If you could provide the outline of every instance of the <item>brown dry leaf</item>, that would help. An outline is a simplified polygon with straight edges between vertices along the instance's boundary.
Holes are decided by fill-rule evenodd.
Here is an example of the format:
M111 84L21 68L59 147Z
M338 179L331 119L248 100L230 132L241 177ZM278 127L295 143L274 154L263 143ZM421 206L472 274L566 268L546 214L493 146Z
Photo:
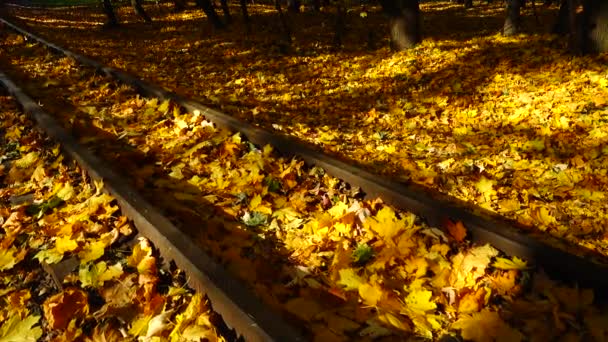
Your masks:
M83 291L77 288L67 288L61 292L47 299L43 306L45 318L53 329L65 329L72 318L85 317L89 311L88 300L88 295Z
M447 229L451 236L458 242L463 242L466 237L467 233L466 229L461 221L453 222L449 220L446 223L446 225Z

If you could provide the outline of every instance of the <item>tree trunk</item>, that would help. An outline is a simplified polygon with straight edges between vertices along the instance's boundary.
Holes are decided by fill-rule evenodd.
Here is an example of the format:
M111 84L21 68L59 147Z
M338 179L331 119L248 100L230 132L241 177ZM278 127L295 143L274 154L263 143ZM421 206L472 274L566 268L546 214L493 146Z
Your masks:
M557 34L565 34L569 33L569 26L568 22L569 18L568 12L569 8L567 0L562 0L560 6L557 18L552 30L552 33Z
M141 0L131 0L131 4L136 14L142 18L146 23L150 23L152 22L151 18L147 15L141 4Z
M244 23L245 23L247 33L251 33L251 24L250 19L248 13L247 4L247 0L240 0L240 6L243 18Z
M584 3L584 8L582 26L583 24L583 42L584 52L587 53L608 52L608 3L604 0L586 0Z
M174 8L173 6L173 11L176 12L180 12L184 11L186 6L184 0L173 0Z
M321 0L312 0L312 5L314 13L315 12L320 12L321 4Z
M225 21L228 25L229 24L232 22L232 16L231 18L229 7L227 3L227 0L220 0L222 9L224 16Z
M508 36L514 35L520 32L521 26L521 19L520 14L521 4L521 0L507 0L507 17L504 24L503 29L503 35Z
M291 45L291 33L284 14L281 7L280 0L275 0L275 7L279 15L280 22L283 33L282 41L279 43L279 47L282 53L286 53L289 49Z
M390 33L391 47L399 51L414 47L421 40L420 27L420 13L418 0L380 0L383 10L388 15Z
M287 7L289 12L295 13L299 13L300 11L300 7L301 5L300 0L288 0L287 3Z
M569 48L572 53L577 54L584 54L586 45L585 37L586 27L585 20L584 16L580 17L577 13L577 9L580 3L580 0L565 0L566 3L567 13L568 30L569 34L568 38Z
M106 15L108 20L106 24L106 26L110 27L114 27L118 26L118 20L114 12L113 7L110 0L103 0L103 8L104 12Z
M336 16L334 38L334 43L333 41L335 47L339 47L342 45L345 28L344 4L342 0L336 0Z
M213 26L214 28L218 29L222 29L225 27L223 23L220 19L215 10L211 2L211 0L195 0L196 5L203 10L206 15Z

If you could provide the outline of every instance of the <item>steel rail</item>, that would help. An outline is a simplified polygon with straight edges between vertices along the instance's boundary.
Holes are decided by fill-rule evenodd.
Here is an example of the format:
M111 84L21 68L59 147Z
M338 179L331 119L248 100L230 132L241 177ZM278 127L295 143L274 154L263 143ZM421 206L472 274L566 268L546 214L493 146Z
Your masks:
M0 70L0 83L17 101L26 113L37 123L37 127L61 145L64 153L77 162L88 174L92 179L104 181L104 190L116 198L123 213L132 220L141 235L150 239L159 250L162 257L168 261L174 261L178 267L188 275L188 285L205 294L210 299L213 310L220 314L227 324L248 341L304 341L303 336L294 328L288 324L277 314L268 309L251 291L219 265L187 236L183 233L145 199L110 167L77 142L51 115L46 112Z
M608 294L604 291L608 284L608 258L592 251L566 243L554 237L531 232L529 228L501 217L482 208L475 208L461 200L415 184L404 184L385 177L374 174L322 151L318 147L286 135L265 130L208 107L197 101L186 98L124 72L104 65L92 59L65 49L0 18L1 21L16 31L60 53L73 58L79 62L97 69L98 71L133 87L142 95L172 101L190 111L198 110L211 121L221 127L240 132L250 141L259 145L269 144L276 147L281 154L288 155L297 155L310 165L315 165L323 168L330 174L362 189L368 197L381 197L384 201L404 210L408 210L422 217L432 226L441 226L446 219L460 221L465 225L473 240L479 243L488 243L508 254L526 258L539 266L552 277L598 290L596 294L599 298L608 300Z

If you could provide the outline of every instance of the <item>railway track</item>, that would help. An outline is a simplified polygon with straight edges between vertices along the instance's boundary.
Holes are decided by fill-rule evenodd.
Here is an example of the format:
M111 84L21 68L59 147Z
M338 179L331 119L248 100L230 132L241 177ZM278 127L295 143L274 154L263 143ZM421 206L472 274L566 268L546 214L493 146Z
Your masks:
M3 73L0 71L0 82L12 95L45 133L61 145L64 153L77 162L92 179L103 182L108 193L116 198L123 213L132 220L140 234L150 239L166 260L175 262L181 269L186 270L189 277L188 286L204 293L214 303L214 307L241 336L252 341L286 340L293 341L303 340L296 331L291 329L282 319L266 309L251 292L242 286L190 240L178 231L174 225L146 200L139 195L123 178L115 173L106 165L82 146L48 114Z
M270 145L276 147L283 157L275 157L276 165L288 163L289 158L296 156L294 165L303 160L309 167L300 170L293 176L301 182L305 174L320 169L338 179L335 183L341 186L335 193L337 199L321 205L328 211L342 198L349 196L362 201L373 201L374 197L403 211L397 218L404 218L410 212L424 219L424 223L416 221L427 235L436 234L436 244L443 239L441 231L432 227L444 227L446 220L462 223L471 239L478 244L489 243L508 255L526 259L555 278L595 289L599 300L608 280L604 258L600 256L547 237L525 232L523 228L457 201L413 185L406 185L382 178L323 153L314 147L284 136L268 132L237 120L193 101L168 92L115 69L106 67L90 59L65 50L30 33L5 20L1 21L11 29L43 45L57 53L68 56L82 65L74 65L75 69L89 67L107 76L132 87L143 97L157 99L169 108L182 108L193 117L204 117L197 124L209 125L208 121L220 127L225 136L221 143L224 153L230 154L231 149L240 149L241 137L233 134L238 132L253 144L250 151L267 155L262 146ZM41 109L36 100L46 105L44 97L33 100L3 73L0 81L48 133L61 143L67 153L84 167L94 178L103 179L109 190L118 199L122 209L133 221L142 234L150 238L160 249L164 257L175 262L189 274L193 288L207 293L215 310L222 315L225 321L248 340L267 340L288 341L303 340L299 329L294 329L274 311L268 309L244 286L221 267L187 235L156 209L159 205L149 204L151 195L146 198L138 194L141 189L113 171L88 150L82 147L83 136L78 141ZM354 220L357 215L369 216L377 208L373 204L355 212L344 209L348 220ZM245 219L238 213L224 213L223 218L239 218L246 223L254 211L250 210ZM215 199L210 199L207 207L200 210L215 221L218 215L208 213ZM294 305L291 314L301 321L305 319L297 311L302 307ZM373 249L384 248L384 244L373 239L368 239ZM466 253L467 244L456 247L453 253ZM169 215L178 216L185 211L168 209ZM267 188L274 187L271 179L265 180ZM291 253L292 259L297 259L303 252ZM463 243L462 238L457 238L449 244ZM276 189L278 193L287 193L286 189ZM71 126L72 133L81 126ZM196 220L203 217L199 209ZM415 315L404 314L414 321ZM391 328L405 330L395 324ZM65 118L58 118L66 126ZM283 179L283 187L290 180ZM343 292L336 297L347 297ZM333 217L334 221L347 220ZM273 301L264 297L266 303ZM345 283L340 277L338 283ZM310 331L305 333L310 338Z

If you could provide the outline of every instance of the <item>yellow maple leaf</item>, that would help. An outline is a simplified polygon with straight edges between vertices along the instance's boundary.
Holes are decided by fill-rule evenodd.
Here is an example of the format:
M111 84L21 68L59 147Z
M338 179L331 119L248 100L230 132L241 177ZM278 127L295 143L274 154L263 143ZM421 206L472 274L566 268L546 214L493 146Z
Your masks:
M57 192L56 196L63 200L63 201L67 201L74 197L75 196L75 192L73 187L69 183L65 183L63 187Z
M8 249L0 249L0 271L8 270L15 266L18 262L22 260L26 253L18 253L20 252L13 246ZM24 254L21 257L20 254Z
M492 265L492 266L499 269L506 270L523 270L528 268L527 262L515 256L511 259L503 258L498 256Z
M406 298L406 302L407 308L417 313L422 314L426 313L428 311L433 310L437 307L435 302L431 301L432 296L432 292L427 290L414 290L409 293Z
M108 266L105 261L101 261L97 263L89 266L81 266L79 270L78 276L81 282L83 287L91 286L96 288L102 286L105 282L116 278L123 274L123 270L121 264L117 263L114 265Z
M337 284L344 286L346 290L358 290L360 286L365 283L364 279L357 274L355 269L349 268L344 269L340 269L339 274L340 278Z
M360 285L358 291L360 296L365 304L371 306L376 306L383 296L384 292L380 285L374 282L373 284L365 283Z
M548 209L544 206L535 206L530 212L531 216L536 220L542 225L539 229L546 229L546 227L558 222Z
M249 209L251 210L255 210L262 202L262 200L261 195L257 194L251 198L249 202Z
M142 315L138 317L131 322L131 327L128 331L129 335L136 336L145 336L148 328L148 325L153 316L154 315L151 314L147 315Z
M348 209L348 205L341 201L340 201L336 203L329 209L327 211L332 217L337 218L338 218L342 216L346 213Z
M466 253L460 253L452 259L453 267L453 271L450 278L452 285L457 288L461 288L466 286L473 285L477 278L483 275L492 258L498 255L498 251L487 243L486 245L473 248Z
M394 242L391 240L401 232L411 227L415 218L414 214L406 215L401 219L398 219L395 212L389 206L385 206L373 217L368 217L364 223L364 227L375 232L387 242Z
M21 341L36 341L41 337L43 332L40 326L36 326L40 319L40 316L36 316L32 315L21 318L20 315L10 315L0 326L0 341L12 342Z
M192 297L188 305L184 311L175 317L175 325L172 331L169 335L171 341L180 341L183 331L198 318L206 315L204 311L206 307L204 302L204 298L200 292L196 292ZM203 323L204 320L198 319L199 323Z
M42 250L37 253L34 257L35 258L42 262L46 262L48 264L53 264L57 263L62 260L63 256L63 253L59 253L54 249L50 249L48 250Z
M97 259L104 255L106 248L118 237L113 233L116 231L111 231L100 235L102 236L94 240L92 239L88 240L88 244L86 244L82 251L80 251L78 255L80 259L81 264L83 264Z
M24 156L19 159L14 161L14 165L19 168L26 168L31 166L38 161L39 156L39 152L30 152Z
M140 274L152 274L156 272L156 266L155 264L156 260L152 254L152 247L149 241L144 238L140 238L139 243L134 246L131 255L127 259L127 263L129 266L136 267Z
M78 248L78 243L74 240L73 240L71 236L61 236L56 239L54 249L59 253L64 253L73 251Z
M483 198L486 202L491 200L491 196L493 195L495 191L493 189L494 181L482 176L480 179L475 185L476 188L482 196Z

